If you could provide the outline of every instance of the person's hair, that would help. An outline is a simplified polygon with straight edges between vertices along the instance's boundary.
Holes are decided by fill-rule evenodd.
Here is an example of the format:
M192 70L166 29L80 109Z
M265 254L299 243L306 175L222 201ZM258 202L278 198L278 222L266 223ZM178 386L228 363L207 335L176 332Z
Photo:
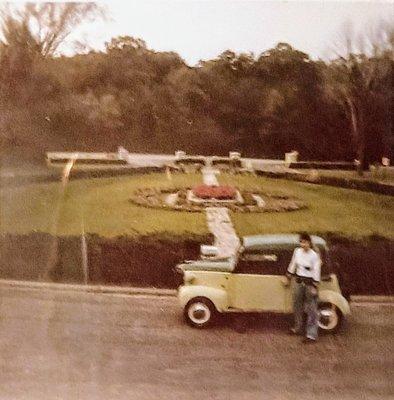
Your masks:
M304 232L299 234L299 238L300 242L302 240L308 241L312 246L312 241L310 235L307 233Z

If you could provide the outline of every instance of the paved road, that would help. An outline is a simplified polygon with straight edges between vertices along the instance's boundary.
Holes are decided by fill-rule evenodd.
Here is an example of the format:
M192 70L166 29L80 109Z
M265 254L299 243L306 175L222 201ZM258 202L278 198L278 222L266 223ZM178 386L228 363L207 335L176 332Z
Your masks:
M187 327L183 322L175 299L170 297L130 296L0 288L0 400L103 399L107 400L190 399L240 400L283 399L391 399L394 392L392 342L393 336L394 306L355 306L347 328L341 335L321 337L317 345L301 345L298 338L285 335L287 321L280 317L251 316L247 319L227 318L211 330L200 331Z

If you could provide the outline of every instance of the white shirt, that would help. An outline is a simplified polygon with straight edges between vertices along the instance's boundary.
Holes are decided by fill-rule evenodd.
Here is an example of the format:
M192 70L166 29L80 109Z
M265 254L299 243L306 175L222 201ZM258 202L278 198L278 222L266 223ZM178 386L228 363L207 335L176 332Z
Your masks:
M305 278L310 278L316 283L320 282L321 266L321 260L319 254L315 251L311 249L307 251L301 248L295 248L292 259L287 270L290 274Z

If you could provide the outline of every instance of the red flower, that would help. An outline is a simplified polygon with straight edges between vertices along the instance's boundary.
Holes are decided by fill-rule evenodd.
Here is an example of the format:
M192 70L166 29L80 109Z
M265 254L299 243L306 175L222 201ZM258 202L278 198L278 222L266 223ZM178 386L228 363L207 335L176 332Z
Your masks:
M192 189L193 194L197 197L203 199L207 199L228 200L235 199L236 195L236 188L231 186L224 185L218 186L212 186L203 184L197 186Z

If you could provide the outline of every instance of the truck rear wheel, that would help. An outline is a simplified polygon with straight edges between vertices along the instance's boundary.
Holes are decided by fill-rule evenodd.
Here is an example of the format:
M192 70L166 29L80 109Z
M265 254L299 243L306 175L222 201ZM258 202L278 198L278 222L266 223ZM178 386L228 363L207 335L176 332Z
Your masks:
M319 315L319 320L318 325L321 331L326 332L336 332L339 328L341 324L342 320L342 314L340 310L332 303L325 302L323 303L319 303L318 307Z

